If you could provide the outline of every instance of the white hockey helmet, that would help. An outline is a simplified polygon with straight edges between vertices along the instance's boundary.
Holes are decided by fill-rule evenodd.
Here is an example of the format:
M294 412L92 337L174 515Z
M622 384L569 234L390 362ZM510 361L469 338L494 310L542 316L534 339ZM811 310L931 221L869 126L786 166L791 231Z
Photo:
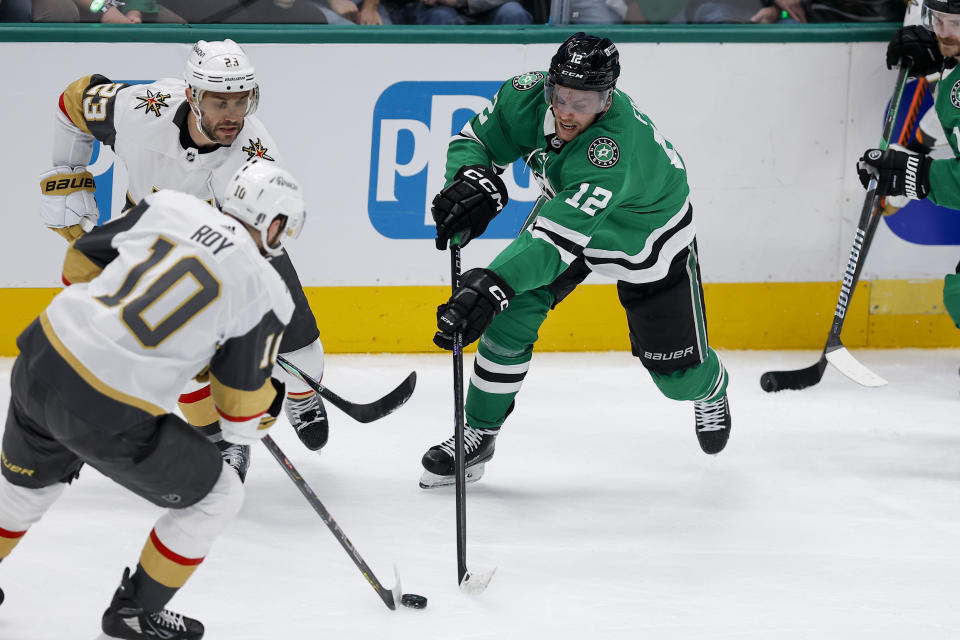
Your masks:
M198 109L204 91L229 92L251 92L245 116L255 112L259 101L259 90L254 67L241 47L230 39L221 41L198 41L193 47L185 65L184 80L192 90L194 101L193 108Z
M283 241L298 237L304 224L306 215L302 190L292 175L272 162L254 159L245 163L230 179L221 209L259 231L263 251L270 256L281 255ZM270 226L274 220L283 217L283 225L274 245L269 244L267 234Z

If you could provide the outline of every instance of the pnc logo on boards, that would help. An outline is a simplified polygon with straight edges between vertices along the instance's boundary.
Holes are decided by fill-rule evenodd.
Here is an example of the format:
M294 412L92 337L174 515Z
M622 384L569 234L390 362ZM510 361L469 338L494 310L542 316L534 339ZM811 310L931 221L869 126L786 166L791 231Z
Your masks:
M378 98L373 113L371 158L368 197L368 215L375 229L384 236L399 239L432 238L436 235L430 208L433 197L443 188L447 149L451 140L475 113L491 108L491 101L502 82L435 82L403 81L387 87ZM521 159L501 175L511 197L506 207L488 226L483 238L514 238L540 191Z

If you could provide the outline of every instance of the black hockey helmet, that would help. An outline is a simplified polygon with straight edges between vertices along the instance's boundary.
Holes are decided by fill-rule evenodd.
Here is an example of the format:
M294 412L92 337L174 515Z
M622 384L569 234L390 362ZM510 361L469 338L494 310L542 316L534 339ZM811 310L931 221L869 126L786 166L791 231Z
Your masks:
M921 24L928 29L940 35L960 33L960 0L923 0L921 11Z
M559 48L550 63L548 80L553 84L575 89L599 91L613 88L620 73L619 56L616 46L609 38L602 38L578 32L567 39ZM949 0L954 3L960 0Z
M923 0L923 8L926 10L930 10L943 13L956 14L960 14L960 0Z

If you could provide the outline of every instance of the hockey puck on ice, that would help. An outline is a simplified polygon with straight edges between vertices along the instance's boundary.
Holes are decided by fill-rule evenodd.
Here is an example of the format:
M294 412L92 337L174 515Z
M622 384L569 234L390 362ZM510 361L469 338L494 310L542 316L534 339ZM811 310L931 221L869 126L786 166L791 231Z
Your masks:
M427 605L427 598L420 595L409 593L401 595L401 603L406 607L418 609L424 609Z
M766 372L761 376L760 383L762 389L767 392L774 392L779 390L777 383L774 377L771 372Z

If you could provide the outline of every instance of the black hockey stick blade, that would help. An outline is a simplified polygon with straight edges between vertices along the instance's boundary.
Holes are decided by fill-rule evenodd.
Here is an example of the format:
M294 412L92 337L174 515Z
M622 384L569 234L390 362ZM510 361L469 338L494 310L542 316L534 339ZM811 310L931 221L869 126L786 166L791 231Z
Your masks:
M839 340L835 340L827 348L816 363L808 367L795 370L765 372L761 377L760 383L763 390L769 392L774 392L782 390L801 390L816 385L821 379L828 363L849 379L863 386L870 387L878 387L886 385L887 381L858 361Z
M262 438L263 443L284 470L288 476L351 558L356 566L387 607L392 610L396 610L402 594L398 569L394 564L395 584L391 589L385 588L381 583L312 489L289 459L270 436L266 435Z
M300 379L325 399L352 418L358 422L365 423L373 422L386 416L403 406L412 395L416 385L416 372L411 372L397 387L381 398L372 402L364 404L351 402L342 398L326 387L322 385L281 355L277 355L277 362L289 373Z
M761 376L760 383L763 390L767 392L775 392L783 390L801 390L816 385L821 379L827 364L826 355L821 355L820 359L811 366L796 370L770 371L766 372Z

